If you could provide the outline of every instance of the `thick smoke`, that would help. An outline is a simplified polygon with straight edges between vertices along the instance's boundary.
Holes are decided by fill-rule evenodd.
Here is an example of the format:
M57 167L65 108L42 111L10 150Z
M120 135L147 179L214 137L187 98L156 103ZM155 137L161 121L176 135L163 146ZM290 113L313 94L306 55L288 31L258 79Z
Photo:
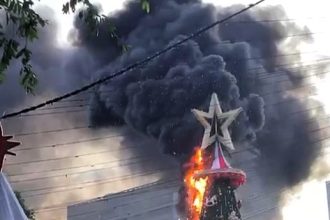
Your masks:
M8 177L14 190L21 192L27 206L37 211L42 208L61 205L74 201L91 198L91 190L85 190L84 194L73 191L69 192L63 192L62 195L47 193L40 196L27 197L31 190L37 190L44 187L48 187L53 190L62 185L75 186L80 183L72 174L77 171L68 168L78 165L82 165L81 161L73 160L55 160L58 158L80 154L84 152L95 152L95 148L110 145L114 146L115 141L107 140L93 144L93 148L82 144L74 146L68 150L62 149L39 149L40 146L78 140L82 138L88 139L103 136L112 132L99 130L93 131L88 129L38 134L38 132L70 128L81 125L88 126L87 108L74 114L53 114L28 117L17 117L1 121L5 134L14 135L14 139L23 143L13 150L17 155L16 157L8 156L5 161L4 172ZM57 35L58 29L54 12L49 7L41 7L36 10L44 18L48 20L48 25L44 28L39 30L39 38L32 43L28 43L28 48L32 51L31 62L33 69L37 74L39 82L34 95L26 94L20 83L20 77L19 73L20 61L13 60L10 67L6 73L5 83L0 84L0 113L9 112L38 103L78 87L90 80L90 72L95 70L88 55L82 48L60 48L57 43ZM37 219L66 219L66 208L64 213L62 209L54 212L42 212L36 214ZM109 174L99 174L83 178L95 181L98 178L108 178ZM34 114L45 114L59 111L41 109L30 113ZM68 102L62 102L46 108L54 108L73 105ZM62 174L55 170L59 168L67 169L62 177L54 178L54 174ZM12 37L16 35L9 32L15 30L10 23L5 33ZM97 192L101 192L105 194L110 191L101 187L95 187ZM39 171L41 179L32 174ZM27 134L31 132L35 135L17 135L23 133ZM24 151L26 147L36 148ZM0 20L2 24L7 24L5 20ZM124 165L129 171L131 166ZM44 160L48 162L34 162ZM25 165L12 165L23 163ZM71 182L65 182L70 178ZM126 183L120 183L121 187ZM24 46L25 41L21 40ZM100 157L98 161L103 161Z
M36 72L39 82L34 92L36 95L45 97L71 90L76 87L81 85L85 82L89 81L90 76L89 72L93 70L93 66L87 54L83 49L77 48L64 49L57 46L57 38L58 26L55 20L55 15L51 8L45 7L39 7L35 10L44 18L47 19L48 23L46 27L39 29L39 35L37 40L28 43L28 48L32 51L31 62L34 71ZM23 88L20 84L20 77L19 72L21 65L20 60L12 60L10 67L6 73L5 79L4 83L0 85L0 113L12 111L16 108L31 104L31 102L36 101L35 96L26 94ZM15 33L11 33L17 28L12 26L14 24L10 23L4 32L10 37L15 36ZM16 40L20 42L23 47L26 40L17 38ZM5 17L1 17L1 23L5 23ZM6 91L10 91L10 96L6 95Z
M289 97L285 91L299 87L304 81L305 71L293 71L278 65L301 61L299 56L279 56L284 52L294 53L301 42L311 41L311 38L287 38L285 36L308 32L307 28L300 28L290 22L257 22L260 20L285 19L285 14L281 7L264 7L255 9L186 43L142 67L118 77L97 89L91 101L90 122L97 126L126 124L138 131L160 141L166 153L185 156L191 152L192 148L200 144L203 129L193 116L190 110L195 108L207 110L211 94L215 91L219 96L224 111L243 106L244 111L231 128L236 148L240 147L239 143L247 141L261 150L262 162L266 164L267 170L275 180L290 186L298 183L308 176L311 166L319 154L320 146L315 143L315 137L308 132L315 126L305 104L293 96ZM116 27L120 39L129 46L129 51L123 54L121 48L110 40L108 22L102 23L97 37L77 19L76 29L71 36L77 46L76 49L58 49L55 45L56 27L52 26L41 33L40 40L30 46L33 52L32 63L39 76L40 82L37 92L45 97L70 90L79 86L84 82L108 75L128 64L135 62L198 29L224 17L244 6L217 8L210 5L203 4L198 0L151 0L151 13L147 14L141 10L139 1L129 2L124 9L111 15L111 21ZM7 75L7 80L0 88L0 112L31 104L18 83L17 65L13 65ZM15 132L23 131L22 120L13 126ZM38 120L53 129L53 119L45 122ZM63 121L57 122L59 127L63 126ZM52 17L48 10L42 12ZM243 20L248 22L236 22ZM299 90L305 95L305 91Z
M225 61L226 57L234 56L237 52L237 59L245 58L245 55L249 53L249 45L245 43L222 45L220 36L214 31L188 42L169 52L145 66L124 75L99 88L96 97L100 105L104 105L105 109L102 115L113 118L117 116L135 129L158 139L164 144L164 152L173 154L189 153L193 147L199 144L200 136L202 129L198 122L193 118L190 109L195 108L203 108L207 107L211 93L215 92L219 95L223 108L227 110L242 106L245 110L234 128L236 139L247 139L254 140L255 132L263 126L263 100L251 91L246 91L242 95L236 77L229 72ZM79 32L80 41L93 51L100 61L111 64L105 66L98 76L106 75L126 65L142 58L193 31L197 28L208 24L216 19L217 11L211 6L203 6L198 2L180 3L173 1L152 2L155 9L150 16L145 16L137 3L130 3L125 11L118 14L113 21L118 29L118 33L132 49L126 54L112 58L113 54L118 53L115 48L110 48L107 44L101 45L101 40L94 41L93 37L83 32ZM103 120L99 118L99 112L92 112L92 120L96 123ZM127 16L131 16L134 21L140 20L138 24L125 26L132 23ZM102 39L107 33L101 31L98 36ZM187 25L188 21L194 25ZM108 48L103 51L99 48ZM97 103L95 108L99 110ZM147 30L148 34L143 34ZM243 64L248 66L253 64Z
M290 89L302 83L303 72L293 72L277 65L285 63L299 61L299 56L279 56L286 48L295 53L300 42L312 40L308 38L292 38L282 50L279 46L287 35L307 32L307 28L302 29L290 22L258 22L258 20L285 19L285 13L281 7L266 7L255 9L184 44L168 52L149 64L121 76L98 88L92 103L91 120L95 125L125 123L142 133L160 140L166 153L177 155L190 153L192 148L200 144L202 129L191 113L191 108L207 109L211 93L216 92L225 111L242 106L244 111L231 129L235 143L248 140L260 149L267 163L276 161L277 166L273 166L273 175L278 177L287 184L296 184L308 175L310 167L319 151L319 147L312 143L312 138L309 134L309 126L305 124L309 117L307 112L294 117L290 117L290 112L306 109L298 100L285 98L285 89ZM235 6L227 8L216 8L196 0L184 1L174 0L158 1L151 1L152 10L150 14L143 13L138 2L129 2L123 10L111 15L111 20L114 24L122 41L130 47L130 51L122 55L120 48L111 42L108 36L108 22L101 23L99 34L95 36L77 20L76 24L77 30L74 36L77 44L87 49L101 68L95 78L105 76L154 52L174 42L201 27L225 17L244 6ZM288 80L276 83L272 82L279 75Z

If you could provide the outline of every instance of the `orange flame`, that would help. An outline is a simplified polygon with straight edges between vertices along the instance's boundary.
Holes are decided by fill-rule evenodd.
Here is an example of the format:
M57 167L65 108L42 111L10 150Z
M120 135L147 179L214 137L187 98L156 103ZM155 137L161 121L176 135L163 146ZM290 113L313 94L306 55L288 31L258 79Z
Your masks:
M203 202L204 195L206 190L208 180L207 176L206 178L201 178L195 179L194 174L198 171L202 171L204 168L203 158L202 151L200 148L196 148L194 155L192 156L190 160L190 164L189 168L186 173L184 180L185 185L187 192L187 201L186 201L189 208L189 220L199 220L200 214L202 210Z

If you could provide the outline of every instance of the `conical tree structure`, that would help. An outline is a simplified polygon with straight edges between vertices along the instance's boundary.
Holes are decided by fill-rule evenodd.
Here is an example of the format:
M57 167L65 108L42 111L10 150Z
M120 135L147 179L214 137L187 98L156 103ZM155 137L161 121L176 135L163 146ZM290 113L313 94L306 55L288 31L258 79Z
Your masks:
M237 169L231 168L224 156L220 146L217 142L214 147L214 159L211 168L207 170L197 173L197 177L208 177L208 187L204 196L203 206L200 218L202 220L238 220L242 218L239 211L240 203L236 199L235 193L235 189L240 185L244 183L245 179L245 175L242 171Z
M192 110L196 117L202 124L205 128L205 131L201 148L203 151L203 157L206 162L205 169L195 173L195 178L207 178L207 184L203 200L203 204L200 216L200 220L241 220L241 215L239 211L240 203L236 200L235 191L239 186L245 183L246 177L245 173L241 170L232 168L226 159L223 152L225 146L229 150L235 150L229 134L228 127L240 113L241 109L238 109L223 113L222 111L216 94L213 93L208 113L197 110Z

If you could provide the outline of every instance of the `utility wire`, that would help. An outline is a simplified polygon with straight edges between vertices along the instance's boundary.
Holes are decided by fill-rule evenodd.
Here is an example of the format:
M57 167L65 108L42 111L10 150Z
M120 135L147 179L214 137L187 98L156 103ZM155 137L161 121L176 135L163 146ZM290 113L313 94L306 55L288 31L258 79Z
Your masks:
M96 199L92 200L88 200L88 201L84 200L67 203L61 204L55 206L49 207L45 207L34 209L37 213L50 212L54 210L65 209L67 209L68 206L84 202L95 202L104 201L111 198L112 199L116 197L120 196L126 193L132 193L140 189L144 189L148 187L162 187L162 189L168 189L172 188L179 187L180 183L181 182L177 179L168 179L170 180L156 182L151 184L147 184L140 187L133 188L118 193L110 194L104 197L100 197ZM68 216L70 217L74 217L85 216L89 214L101 211L107 209L105 208L101 208L103 209L99 209L73 215ZM256 199L264 195L264 194L260 193L257 195L250 195L247 199L247 201L251 200ZM275 193L271 193L272 195L278 192L273 192Z
M80 183L80 185L87 184L89 187L89 184L94 185L98 185L105 184L109 182L112 182L120 180L124 178L130 178L135 175L140 176L140 174L144 175L144 173L142 172L137 173L139 174L132 174L119 177L114 177L106 179L90 181L85 181L87 182ZM64 188L64 189L56 191L57 192L69 191L73 189L66 189L70 187L70 185L61 185L63 186L50 187L46 187L35 189L20 191L22 194L27 193L39 191L42 191L50 189L54 189L59 188L59 189ZM46 194L51 194L56 192L54 191L50 192L35 194L27 196L28 195L24 196L24 198L33 197ZM237 165L242 165L247 163L251 163L255 158L251 159L250 159L243 161L242 161ZM74 186L70 188L77 189L82 189L85 188L81 186L77 187L74 187ZM172 170L176 168L177 167L170 167L164 169L167 170ZM164 168L159 168L161 169L154 170L157 171L162 171ZM246 151L249 149L244 149L246 150L241 150L241 152ZM155 172L153 171L147 171L148 173L151 172Z
M121 159L109 161L96 163L86 165L74 166L62 168L54 168L47 170L41 171L37 171L21 173L15 173L7 176L10 178L14 178L20 176L28 175L43 174L53 172L65 171L75 169L88 168L92 168L98 166L110 164L116 163L124 161L140 159L142 158L149 157L145 155L146 156L138 156L132 157L128 159L123 160Z
M126 137L126 135L123 135L120 134L116 135L112 135L104 136L93 138L83 140L75 141L71 141L63 143L52 144L43 146L36 147L34 146L17 149L16 152L26 151L33 150L49 149L72 145L91 142L104 140L122 137ZM36 132L26 133L26 135L31 135L42 134L56 132L60 132L70 130L80 129L84 128L88 128L91 126L79 126L81 127L76 127L64 129L60 129L50 130L43 132ZM292 115L296 115L300 114L307 113L314 110L321 110L324 108L321 106L313 106L308 108L288 113L288 114ZM267 105L266 104L266 108L270 108L268 107L271 106L287 103L292 101L293 100L289 99ZM330 116L325 116L327 117L317 118L320 120L329 120ZM310 122L307 123L312 123L316 120L312 119L313 120L306 120ZM76 155L70 158L83 156L84 155ZM19 165L17 164L10 164L10 163L6 165ZM44 161L51 160L53 159L48 159ZM37 162L43 162L44 160L40 161ZM22 162L20 163L24 163L26 162Z
M55 148L64 146L68 146L78 144L91 142L109 139L124 137L126 137L126 135L121 135L119 134L117 135L103 136L99 137L82 140L76 141L71 141L63 143L53 144L43 146L35 147L32 146L30 147L21 148L16 150L15 152L18 152L32 150L38 150L48 148ZM287 113L291 115L296 115L300 114L307 113L313 110L322 110L323 108L323 106L315 106L296 111L291 112ZM289 100L279 102L271 104L272 105L277 105L292 101L292 100L289 99ZM330 116L327 116L319 119L328 119ZM60 130L54 130L54 132L58 132ZM69 129L65 129L63 130L67 130ZM313 118L312 123L314 120ZM74 129L76 128L71 128ZM46 131L49 132L51 131Z
M39 109L39 111L45 111L62 109L73 108L87 107L92 105L87 101L89 101L89 97L85 99L80 99L79 102L83 102L84 101L86 103L82 103L74 105L64 105L46 108ZM294 70L298 71L299 70L314 70L322 68L324 68L322 62L321 64L317 63L318 64L314 64L298 67L288 67L287 69L292 71ZM258 74L258 78L256 78L260 80L262 79L275 78L279 78L282 76L286 76L289 74L286 72L281 72L275 75L268 75L271 73L276 73L279 71L277 70L275 71L268 72L266 71L264 72L268 74L264 77L260 76L265 75L260 72L256 74ZM326 72L318 73L299 76L296 76L300 78L300 79L304 79L315 76L323 75L324 73L328 73L328 71ZM288 81L292 81L290 80L286 78L287 79L282 79L277 81L267 82L259 86L264 86L270 84L278 82ZM96 91L99 93L107 93L114 92L111 90L105 90L101 91ZM79 101L77 100L71 100L73 101ZM66 100L69 101L71 101L70 100ZM330 57L329 60L330 62ZM316 67L313 66L315 65ZM321 65L319 66L316 65Z
M86 108L82 109L77 109L69 110L55 111L38 113L26 114L20 115L21 119L23 117L28 117L43 116L52 115L77 113L81 113L86 112L89 110L93 110L93 108ZM283 92L287 92L288 91L287 88L280 88L278 89L263 93L259 93L259 94L261 97L265 97L276 94L279 94ZM294 90L308 88L313 88L312 86L318 84L315 82L313 83L309 83L298 86L296 86L293 88ZM327 73L329 73L329 71L319 74L319 75L324 75ZM291 81L289 80L284 80L283 78L283 81L278 81L280 82ZM310 77L317 76L318 74L314 74L316 75L311 76L313 75L307 76Z
M132 188L128 190L123 191L118 193L110 194L108 196L104 197L100 197L90 201L93 201L91 202L98 201L102 201L107 200L110 195L111 197L111 198L119 196L125 193L132 192L133 192L136 190L142 189L147 187L156 186L156 187L160 185L169 183L170 184L174 182L178 184L181 182L176 178L174 178L176 179L163 181L158 185L158 182L141 186L141 187ZM66 208L70 205L74 205L71 203L64 203L66 204L61 204L54 207L44 207L37 209L36 210L37 213L39 209L41 213L42 212L47 212L54 209L61 209ZM257 195L252 195L248 196L247 200L253 200L261 197L262 195L261 193ZM81 214L82 216L90 213L94 211L92 211L90 212ZM271 194L279 193L277 191L272 191ZM252 161L250 160L252 159L244 161L247 163L249 163ZM250 175L247 177L252 178L250 177L255 177L255 175ZM286 190L280 190L280 194ZM86 200L83 200L79 202L86 202ZM169 188L173 186L171 184L171 186ZM69 217L73 217L75 216L71 216ZM75 204L77 203L76 201Z
M24 165L36 163L47 162L62 160L69 159L75 159L88 156L100 155L101 154L114 152L124 150L122 149L118 149L116 150L106 150L98 152L89 153L81 154L77 155L69 156L54 158L50 158L37 160L31 161L26 161L14 163L9 163L5 165L7 166L11 166ZM128 147L130 146L126 146L126 148Z
M100 201L105 200L107 196L115 197L124 193L132 192L137 190L142 189L149 187L157 187L162 186L165 188L170 187L168 188L172 188L174 184L174 183L178 183L180 181L176 178L172 178L174 179L162 180L152 183L148 184L137 187L130 188L126 190L116 193L112 193L106 196L100 197L95 199L89 200L87 201L92 201L92 202L96 201ZM83 202L86 202L86 200L80 200L72 202L69 203L59 204L55 206L46 207L38 208L34 209L36 214L37 213L48 212L54 210L63 209L64 207L66 210L68 206ZM165 187L166 184L168 184L169 185Z
M116 160L105 162L88 165L78 166L74 167L60 168L56 168L51 170L35 172L16 174L10 175L10 177L13 177L21 175L26 175L42 173L48 173L52 171L57 171L73 169L78 168L94 167L100 165L110 164L112 163L129 161L137 159L142 159L147 157L145 156L138 156L136 157L132 157L125 160ZM73 159L80 158L85 156L89 156L101 154L123 150L123 148L120 148L116 150L110 150L99 152L82 154L78 155L70 156L66 157L45 159L33 161L20 162L18 163L7 164L8 166L13 165L23 165L44 162L54 161L66 159ZM326 125L328 126L318 127L309 131L311 132L319 132L327 129L330 128L330 125ZM257 149L258 148L253 147L245 149L236 151L230 154L232 154L232 155L246 151ZM329 139L329 137L323 137L318 140L316 140L311 144L315 143L318 143ZM45 178L49 178L56 177L58 176L49 176ZM129 149L129 147L135 147L133 146L126 146L125 148ZM60 176L64 176L62 175L57 175ZM313 122L312 120L309 122ZM308 123L303 123L306 124ZM288 140L290 139L289 137Z
M137 160L141 160L130 163L124 164L127 165L134 164L143 161L147 161L151 159L156 155L152 154L145 154L147 155L139 156L131 157L131 158L115 160L87 165L83 165L79 166L62 168L57 168L49 170L32 172L19 174L12 174L7 176L10 178L14 178L18 176L30 175L35 174L40 174L52 172L57 171L62 171L71 169L84 168L91 168L95 167L99 165L104 165L123 162ZM28 181L32 181L51 178L57 177L61 177L75 175L83 173L94 172L99 169L93 170L91 170L74 172L66 174L61 174L49 176L47 176L39 178L34 178L21 180L13 181L9 181L12 183L16 183ZM249 147L243 149L237 150L231 153L231 155L234 155L242 153L248 151L256 149L255 147ZM118 167L118 164L117 166L105 167L100 169L100 170ZM135 146L130 146L133 147ZM124 165L119 165L122 166Z
M54 207L43 207L39 209L35 209L36 213L49 212L56 210L63 209L67 209L68 206L83 202L86 202L86 200L81 200L83 201L78 202L61 204ZM160 186L164 184L168 184L167 187L163 186L162 189L165 189L174 188L176 183L177 188L179 186L180 182L176 179L172 180L170 180L162 182L162 184L160 183L147 184L146 187L142 186L141 189L148 187L149 187L156 186L154 187ZM132 189L117 193L113 194L110 194L105 197L101 197L94 200L92 200L89 202L104 201L111 198L112 199L125 193L133 192L140 189L141 188L132 188ZM108 208L102 208L100 209L94 210L90 210L86 212L73 215L68 216L73 217L86 216L92 213L99 212ZM249 195L246 201L254 200L259 198L265 195L264 193L259 193L256 195ZM280 194L286 190L280 190L278 193L278 189L269 193L271 196L275 195ZM252 217L253 216L249 216L248 218Z
M84 112L88 110L93 110L93 108L85 109L71 109L76 107L72 106L64 106L61 108L58 109L64 109L64 110L64 111L57 111L45 112L39 113L39 112L31 114L26 114L20 115L21 118L26 117L42 116L53 115L63 114ZM281 89L273 90L259 95L263 96L261 97L265 97L267 96L281 93L289 91L285 88L279 88ZM309 83L294 87L294 89L301 89L311 87L317 84L317 82L313 82L315 83ZM308 78L312 77L325 75L330 72L330 71L325 71L327 72L317 73L313 74L315 75L309 75L305 77L301 77L300 79ZM283 80L276 81L274 81L278 83L281 82L290 82L290 80L288 79L281 79ZM91 106L88 104L84 104L86 105L82 105L79 107L86 107ZM68 108L71 110L66 110ZM273 83L268 83L271 84Z
M64 109L72 109L72 113L73 112L81 111L81 109L73 109L76 108L82 108L92 106L92 104L88 103L83 103L85 104L73 105L69 105L53 107L49 108L39 109L39 111L44 111ZM300 77L298 76L296 77L300 79L301 80L305 80L309 78L317 77L321 77L330 73L330 71L323 71L325 72L320 72L312 74L305 75ZM263 83L260 87L268 86L271 84L285 82L289 82L293 81L287 78L282 79L274 81L271 81ZM21 115L21 117L28 116L42 115L57 114L57 112L56 111L54 112L46 112L31 114ZM273 78L278 77L279 78L282 76L287 76L287 73L281 73L274 77L275 76L270 77ZM99 93L110 93L114 91L111 91L106 90L104 91L99 91ZM313 68L312 70L318 69L324 67L319 67L317 68ZM269 77L264 77L262 78L257 78L260 79L266 79ZM313 85L316 83L309 83L308 85ZM62 113L60 110L58 113ZM298 68L299 67L292 67L294 68ZM306 84L302 86L306 86ZM300 69L302 70L302 68L299 68ZM85 111L86 109L82 110ZM281 91L283 90L282 88Z
M215 22L209 25L204 27L184 38L176 42L146 58L142 60L132 64L118 71L111 75L102 78L73 91L46 101L42 103L25 108L21 110L3 115L0 119L4 119L17 116L21 114L30 112L51 104L52 104L76 95L88 90L100 84L107 82L113 78L123 74L140 66L145 64L176 47L200 35L218 25L222 24L252 8L260 4L266 0L260 0L236 12L221 20Z
M57 205L58 206L47 207L37 208L36 211L37 213L48 212L61 209L66 208L70 205L74 205L73 204L73 202L69 203L68 203ZM130 192L134 192L136 190L146 188L143 186L141 187L133 188L125 191L113 194L108 195L110 196L119 196L124 193ZM170 184L176 182L174 183L178 183L178 180L176 179L172 179L174 180L168 180L163 182L163 184L167 184L168 183ZM100 201L108 199L108 196L107 197L103 197L92 200L94 201ZM254 199L263 195L261 194L257 196L249 196L248 199ZM148 183L146 187L156 185L154 186L158 186L157 182L155 183L149 184ZM95 211L91 211L91 212L80 214L82 215L86 215ZM86 202L87 201L83 200L79 202ZM168 187L168 188L172 187L172 185ZM75 204L76 203L80 201L76 201ZM163 186L162 188L164 188ZM98 211L100 211L99 209Z
M56 147L72 145L84 143L99 141L116 138L125 137L124 135L118 134L116 135L109 135L105 136L97 137L81 140L65 142L66 143L60 143L48 145L43 146L39 147L35 147L31 146L32 147L27 147L15 150L15 152L25 151L30 150L40 149L49 148L56 148Z
M44 195L52 194L60 192L68 191L70 190L64 189L60 189L62 190L58 190L50 192L45 192L29 195L25 195L24 198L28 198L37 196ZM242 165L243 165L247 163L252 163L250 162L256 159L249 159L239 163ZM117 180L110 179L105 181L104 182L95 184L95 185L99 185L108 183L110 180L110 182L115 181ZM105 200L108 198L104 197L102 198L97 199L94 201L100 201ZM260 196L249 196L248 199L254 199ZM29 192L33 192L36 190L28 190L24 193L28 194ZM84 187L76 187L73 189L84 189ZM45 210L48 208L41 208L43 209L38 209L41 210ZM173 169L174 168L169 168L169 170ZM64 188L62 187L57 187L60 188ZM46 190L48 189L44 189L42 190ZM37 190L35 191L39 191L41 190ZM252 167L251 167L252 169L254 168ZM91 185L86 186L87 187ZM52 207L49 208L52 209ZM175 182L175 179L174 180ZM53 190L53 187L52 188Z
M58 171L71 169L75 168L79 168L94 167L98 165L112 164L113 163L131 161L137 159L141 159L141 161L138 161L132 162L132 164L138 163L142 161L147 161L155 155L151 154L149 155L138 156L134 157L128 158L124 160L123 159L110 161L106 162L98 163L92 165L88 165L66 168L56 168L52 170L51 171ZM33 181L52 178L60 177L64 177L71 176L84 173L94 172L99 170L103 170L107 169L114 168L113 166L109 167L104 167L97 169L77 172L73 172L68 174L61 174L48 176L44 177L27 179L14 181L11 181L11 183L17 183L29 181ZM259 149L255 147L250 147L232 152L231 155L233 155L252 150L257 149ZM310 144L316 144L325 141L330 140L330 136L326 136L315 140ZM48 159L44 160L38 161L25 162L13 164L6 164L9 165L15 165L20 164L18 165L40 162L46 162L50 160ZM311 129L310 132L317 132L328 129L330 128L330 125L321 128ZM35 172L19 174L20 175L26 175L42 173L46 173L50 172L49 170L47 171ZM102 154L106 152L112 152L110 151L105 151L103 152L93 153L81 155L79 156L88 156L96 154ZM10 177L19 176L14 174L9 176ZM58 158L58 160L61 159L66 159L66 157L64 158ZM126 165L130 165L131 163L127 163L129 164L124 164ZM70 158L76 158L74 157L67 157ZM129 147L133 147L135 146L131 146ZM117 150L120 151L121 149ZM290 139L289 137L288 140Z
M29 178L21 180L10 180L11 185L12 184L15 184L25 182L31 182L44 180L48 179L59 178L69 178L75 176L84 174L89 173L94 173L100 171L112 169L120 167L117 165L113 166L98 168L90 170L79 171L70 173L63 174L59 174L41 177L31 178ZM117 162L125 162L128 161L128 163L122 164L121 163L120 168L127 167L137 164L141 164L139 163L144 162L151 161L149 160L155 156L155 155L152 156L148 155L147 155L139 157L142 159L135 161L133 161L133 159L118 160ZM113 163L111 164L116 163L115 161L110 162Z
M38 135L52 133L59 133L68 131L77 130L88 129L99 128L98 126L86 125L80 125L82 126L78 126L66 128L60 128L51 130L41 131L23 132L21 133L17 133L13 136L18 137L22 137L34 135ZM285 100L273 103L266 104L265 108L266 107L267 108L270 106L287 103L293 101L290 99L285 99ZM298 101L300 101L299 98Z
M39 131L27 132L19 133L15 134L15 137L23 137L27 136L36 135L52 133L67 132L65 131L79 130L86 129L97 128L96 126L88 125L80 125L82 126L77 126L69 128L62 128L50 130L43 131Z
M129 179L135 177L148 176L153 174L157 174L160 172L168 171L172 171L176 168L174 167L167 167L163 168L149 171L140 172L133 174L126 175L117 177L103 179L101 180L94 180L86 181L79 184L84 186L76 186L66 187L65 185L56 187L45 187L37 189L27 190L21 190L20 192L24 198L34 197L47 194L51 194L56 193L70 191L79 189L80 190L85 188L86 187L97 185L102 185L126 179ZM50 189L59 189L50 192L44 193L39 193L28 195L24 195L28 193L35 192L48 190Z
M321 63L325 61L326 61L330 62L330 58L323 58L321 59L311 60L307 62L309 62L318 61L313 64L310 64L302 66L294 66L297 65L301 65L301 62L293 62L282 64L276 65L272 67L276 68L285 67L288 69L304 69L308 67L311 67L315 65L319 65L321 66L318 68L324 67L320 65L328 64L329 63ZM258 79L266 79L275 77L280 76L286 76L287 74L286 72L282 72L278 73L279 70L274 70L276 71L270 71L258 72ZM89 101L89 98L81 98L79 99L74 99L64 100L60 102L62 103L81 102L85 102ZM259 67L255 68L247 69L247 71L260 70L258 69L264 70L264 67ZM84 104L78 104L77 106L85 105L87 104L82 103ZM91 94L96 92L94 91L92 92L88 92L88 94ZM271 73L275 73L277 74L268 75ZM97 92L101 93L104 91L98 91ZM292 65L294 67L286 67ZM53 109L51 108L44 108L47 109ZM263 77L261 76L265 75L265 77ZM301 76L302 78L305 76Z
M54 161L66 159L79 158L81 157L95 155L107 153L120 151L125 150L127 150L133 147L136 147L135 143L134 145L129 145L121 147L115 150L113 149L104 151L89 153L81 154L70 156L55 158L50 158L38 160L30 161L25 161L14 163L7 163L6 166L23 165L34 163L36 163ZM38 150L48 148L50 148L50 146L69 146L74 144L90 142L101 140L114 138L116 136L109 136L104 138L102 137L89 139L82 141L78 141L63 143L55 145L51 145L34 148L24 149L22 149L15 151L16 153L21 151L30 150ZM125 135L118 135L118 137L125 137Z
M287 73L283 72L281 72L275 75L268 75L271 73L276 73L279 71L277 70L273 71L265 71L257 73L259 77L259 79L264 79L287 75ZM314 61L319 61L318 63L306 65L304 66L291 67L287 67L287 68L294 69L301 69L301 70L306 67L317 65L323 65L326 63L320 63L323 61L329 61L330 63L330 58L321 58L323 59L318 59ZM64 100L58 103L69 102L78 102L76 103L82 102L86 102L90 99L88 98L80 98L82 99ZM59 106L55 107L45 108L39 109L43 111L47 110L51 110L62 109L67 107L71 107L71 106ZM289 63L277 65L273 66L275 67L285 67L285 66L301 64L301 63L293 62L295 63ZM91 105L88 103L81 103L79 104L75 105L71 108L85 107ZM264 67L258 67L256 68L252 68L246 70L248 71L256 70L260 69L264 70ZM278 56L288 56L297 55L297 53L292 53L294 54L283 54ZM100 93L111 92L113 91L98 91ZM96 91L92 91L87 93L87 94L91 94L95 92ZM265 77L261 77L264 73ZM73 111L71 112L77 112L77 110ZM303 54L305 53L301 53L299 54ZM301 77L304 78L304 76Z

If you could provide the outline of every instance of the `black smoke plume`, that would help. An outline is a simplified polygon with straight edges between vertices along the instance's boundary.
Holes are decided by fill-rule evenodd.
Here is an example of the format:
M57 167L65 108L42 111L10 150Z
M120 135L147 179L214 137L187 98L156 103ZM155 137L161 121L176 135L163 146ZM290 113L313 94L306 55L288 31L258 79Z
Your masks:
M303 84L307 70L292 71L281 64L300 62L300 56L281 56L282 53L295 53L300 43L313 40L309 37L287 38L285 36L308 32L308 28L300 28L291 22L260 22L260 20L285 19L286 15L281 7L257 7L163 55L147 65L116 78L108 83L98 87L91 101L90 120L92 124L97 126L126 124L137 131L160 141L166 153L180 155L185 158L195 146L200 144L203 129L193 116L190 110L195 108L207 110L211 94L216 91L220 99L224 111L243 106L244 111L230 128L238 150L241 142L248 142L260 150L262 162L275 181L283 183L287 186L295 185L306 178L320 151L320 145L315 143L315 134L311 135L310 130L315 127L314 120L309 114L307 104L292 96L287 96L286 90L298 88ZM77 18L72 36L76 49L58 49L55 45L56 27L52 26L42 31L39 41L29 45L33 51L32 64L39 75L40 83L36 93L46 97L78 87L83 83L107 75L152 53L181 38L203 26L225 17L243 7L239 5L223 8L218 8L202 3L198 0L151 0L151 14L144 13L138 0L127 3L124 9L110 15L111 20L101 24L97 36ZM7 75L7 80L0 87L0 112L31 104L18 83L18 65L13 65ZM127 53L122 53L122 48L112 41L109 32L109 22L116 26L120 40L130 48ZM23 131L20 122L15 125L15 131ZM299 92L306 96L306 91L300 89ZM48 9L43 13L52 16Z
M273 175L280 174L282 181L289 185L295 184L308 176L309 170L320 149L312 140L306 121L310 117L308 113L290 118L290 112L305 109L305 105L294 98L286 98L284 90L294 88L302 83L303 71L294 72L279 66L280 64L300 61L299 55L286 57L279 55L286 50L296 51L300 42L310 41L310 37L300 38L291 38L284 49L278 45L284 41L287 35L307 32L308 28L300 28L291 22L263 22L259 20L285 19L286 15L281 7L272 6L256 8L170 51L142 67L126 73L105 84L98 87L93 99L90 120L96 125L125 123L142 133L159 140L164 145L164 152L175 155L189 154L194 147L201 143L202 126L193 118L190 109L195 108L206 110L212 93L217 92L224 111L243 106L244 111L231 129L234 142L249 141L260 149L266 162L274 163ZM143 58L202 27L227 16L243 7L238 5L227 8L216 8L211 5L204 4L197 0L151 0L151 14L145 14L137 1L128 2L124 9L110 16L111 21L116 27L121 40L130 47L129 52L122 54L121 49L109 40L108 26L110 21L100 24L98 35L92 34L77 18L76 23L76 31L73 35L77 45L87 49L101 68L93 78L106 76L125 66ZM285 82L271 83L279 75L287 79Z

